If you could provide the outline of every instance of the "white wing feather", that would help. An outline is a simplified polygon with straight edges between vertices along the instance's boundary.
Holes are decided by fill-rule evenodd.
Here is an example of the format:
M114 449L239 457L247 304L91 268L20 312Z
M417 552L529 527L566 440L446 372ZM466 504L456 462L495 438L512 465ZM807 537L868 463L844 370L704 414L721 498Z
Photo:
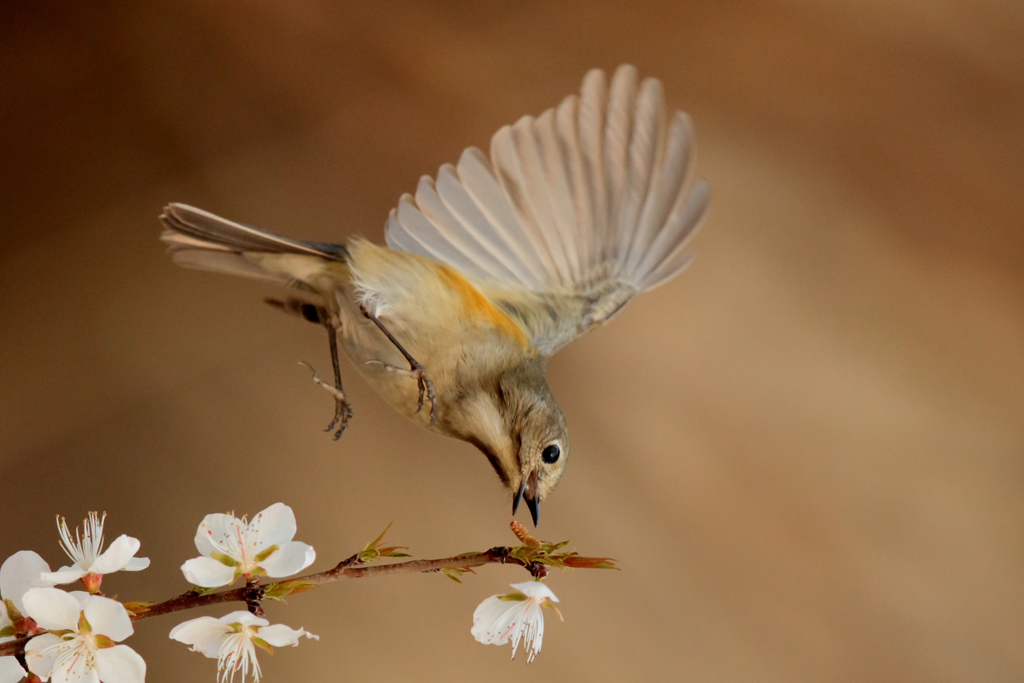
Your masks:
M436 180L424 176L414 198L404 195L387 223L386 238L390 247L419 254L458 269L522 326L536 349L549 354L595 324L605 322L637 293L658 286L678 274L693 258L685 249L704 215L708 201L708 184L701 178L687 190L687 176L691 161L692 124L684 112L667 116L662 84L655 79L639 80L635 67L620 66L608 85L603 71L593 70L584 77L580 95L568 96L558 107L502 128L492 137L490 161L478 148L466 149L457 166L443 165Z

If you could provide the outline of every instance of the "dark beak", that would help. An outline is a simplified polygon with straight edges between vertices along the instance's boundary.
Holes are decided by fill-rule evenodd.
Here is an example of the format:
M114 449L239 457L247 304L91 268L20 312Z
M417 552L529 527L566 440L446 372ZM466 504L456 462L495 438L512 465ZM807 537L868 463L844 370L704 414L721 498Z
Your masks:
M526 480L524 496L535 527L538 525L539 517L539 504L540 500L537 495L537 476L536 471L533 471Z
M527 505L532 517L535 528L538 524L539 518L539 500L534 498L527 498L526 501Z
M524 479L519 489L515 495L513 501L512 507L512 511L513 517L517 511L522 498L527 487L527 481L528 480Z

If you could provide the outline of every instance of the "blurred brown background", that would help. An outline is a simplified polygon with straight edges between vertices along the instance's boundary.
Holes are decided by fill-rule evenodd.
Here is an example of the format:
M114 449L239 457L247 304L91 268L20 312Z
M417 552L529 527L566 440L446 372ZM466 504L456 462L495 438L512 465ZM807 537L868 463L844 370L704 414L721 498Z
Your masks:
M385 679L419 681L519 680L846 681L1011 681L1024 679L1024 153L1024 4L1010 0L972 2L779 0L764 2L395 2L373 7L320 0L135 3L102 0L88 3L6 2L0 10L0 287L0 472L4 515L0 556L31 547L59 566L55 512L77 521L90 509L109 511L108 538L127 532L140 538L152 569L109 579L104 587L126 599L161 599L186 588L177 566L194 553L190 537L207 511L255 512L280 499L295 507L301 539L319 549L318 570L346 556L395 520L391 537L428 558L510 542L507 494L471 446L428 435L397 417L348 369L356 419L338 445L322 434L333 405L297 361L329 369L324 336L262 305L266 286L173 268L157 240L159 208L176 199L291 236L340 241L355 233L379 239L388 210L418 179L525 113L538 113L576 90L587 68L630 62L664 81L670 104L695 116L701 173L711 180L714 201L690 270L556 357L549 378L573 429L574 457L561 487L544 505L541 536L621 559L623 570L554 575L567 623L549 623L542 653L528 671L503 648L479 646L468 634L475 604L526 574L489 566L459 586L438 575L345 582L267 609L271 618L320 633L323 640L263 658L268 681ZM140 623L131 643L150 663L149 681L213 680L215 664L166 639L175 617Z

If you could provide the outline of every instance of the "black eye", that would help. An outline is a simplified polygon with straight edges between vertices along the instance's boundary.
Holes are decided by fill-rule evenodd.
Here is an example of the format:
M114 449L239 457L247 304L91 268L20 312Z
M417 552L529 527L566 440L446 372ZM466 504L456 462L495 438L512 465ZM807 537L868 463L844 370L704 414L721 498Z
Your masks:
M542 451L542 461L548 464L553 464L558 460L561 454L559 446L555 444L550 444Z

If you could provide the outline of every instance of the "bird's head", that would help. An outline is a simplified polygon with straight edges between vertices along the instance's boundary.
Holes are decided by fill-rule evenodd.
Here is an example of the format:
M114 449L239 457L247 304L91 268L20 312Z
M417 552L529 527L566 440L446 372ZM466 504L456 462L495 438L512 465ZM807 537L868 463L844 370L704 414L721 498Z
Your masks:
M514 515L523 500L527 504L535 526L539 520L539 504L554 488L563 474L569 455L568 431L562 411L552 396L544 378L544 359L532 360L505 370L474 395L467 397L457 433L482 451L505 485L513 494L512 509Z

